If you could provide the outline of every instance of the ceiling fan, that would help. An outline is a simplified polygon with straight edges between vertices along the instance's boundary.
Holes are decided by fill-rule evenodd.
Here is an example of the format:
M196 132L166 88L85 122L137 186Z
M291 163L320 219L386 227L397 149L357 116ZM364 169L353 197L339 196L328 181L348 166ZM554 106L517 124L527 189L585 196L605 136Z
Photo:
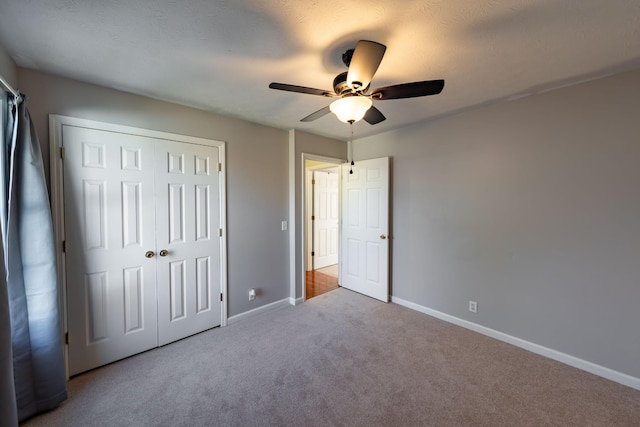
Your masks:
M280 83L271 83L268 88L280 90L321 96L338 99L327 106L301 119L302 123L313 121L332 112L342 121L348 123L353 123L363 118L367 122L372 125L382 122L387 118L373 105L372 101L418 97L439 94L444 86L444 80L431 80L400 84L374 89L369 92L370 83L381 62L386 49L385 45L376 42L365 40L360 40L354 49L350 49L342 55L343 63L348 67L348 71L337 75L333 82L334 91Z

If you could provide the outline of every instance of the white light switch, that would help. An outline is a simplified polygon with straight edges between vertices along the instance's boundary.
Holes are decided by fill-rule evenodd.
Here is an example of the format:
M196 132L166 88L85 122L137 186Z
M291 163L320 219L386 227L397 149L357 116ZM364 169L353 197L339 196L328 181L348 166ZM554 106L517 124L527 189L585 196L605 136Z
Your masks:
M287 221L282 221L281 224L281 229L282 231L286 231L288 228L288 226Z

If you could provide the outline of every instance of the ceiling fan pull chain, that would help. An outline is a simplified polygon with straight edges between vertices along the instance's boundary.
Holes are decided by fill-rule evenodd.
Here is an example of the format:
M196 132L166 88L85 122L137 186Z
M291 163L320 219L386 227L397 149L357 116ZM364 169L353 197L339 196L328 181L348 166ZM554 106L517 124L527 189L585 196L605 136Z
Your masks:
M350 122L350 133L351 135L350 140L348 146L348 157L350 160L350 174L353 174L352 166L354 165L352 148L353 142L353 122Z

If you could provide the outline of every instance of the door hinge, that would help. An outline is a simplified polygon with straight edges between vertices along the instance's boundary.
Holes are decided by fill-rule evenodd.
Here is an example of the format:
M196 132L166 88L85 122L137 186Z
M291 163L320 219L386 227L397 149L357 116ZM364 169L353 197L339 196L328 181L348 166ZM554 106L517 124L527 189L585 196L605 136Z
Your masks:
M220 227L219 232L219 237L222 237L222 230Z
M315 219L315 215L312 215L311 218L312 221L316 220Z
M62 243L62 252L65 253L66 253L66 240L63 240Z
M218 171L219 172L223 171L222 170L222 166L221 163L218 163L217 167Z
M315 253L313 250L311 253L312 258L314 255L315 257Z
M69 344L69 334L67 331L65 334L65 344Z
M315 185L316 182L315 179L312 179L311 184L314 185Z
M61 146L60 149L60 155L61 159L63 159L64 161L65 155L65 148Z
M220 300L222 303L223 299L223 293L220 293Z

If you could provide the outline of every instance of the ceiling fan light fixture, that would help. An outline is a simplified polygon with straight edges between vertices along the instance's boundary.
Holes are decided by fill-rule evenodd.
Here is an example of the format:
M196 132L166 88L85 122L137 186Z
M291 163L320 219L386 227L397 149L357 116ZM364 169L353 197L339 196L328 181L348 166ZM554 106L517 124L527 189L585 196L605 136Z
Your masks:
M361 96L350 96L342 98L335 101L330 104L330 111L336 115L340 121L347 123L352 123L361 120L372 105L372 100L367 97Z
M338 100L301 119L302 122L310 122L326 115L330 112L334 113L340 121L347 123L353 123L362 119L372 125L378 124L386 119L380 110L372 105L374 100L378 101L390 99L398 99L419 97L439 94L443 89L445 80L438 80L422 81L398 84L374 89L369 91L370 84L383 58L386 48L383 44L367 40L359 40L354 50L350 49L342 55L343 61L348 70L337 75L333 81L333 91L275 82L270 84L269 88L279 90L333 98Z

